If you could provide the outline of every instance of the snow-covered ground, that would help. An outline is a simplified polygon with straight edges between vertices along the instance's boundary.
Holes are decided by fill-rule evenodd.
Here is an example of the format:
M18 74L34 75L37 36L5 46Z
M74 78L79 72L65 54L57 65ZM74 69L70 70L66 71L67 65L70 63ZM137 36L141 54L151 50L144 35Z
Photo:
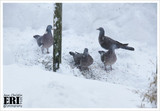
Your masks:
M10 81L9 83L5 84L4 85L4 92L7 94L13 93L13 92L17 94L23 94L23 107L30 108L40 107L45 108L132 108L139 107L138 104L140 104L140 100L139 96L133 93L131 88L120 85L110 84L111 83L102 82L80 78L75 77L64 74L54 73L45 71L36 66L28 67L30 68L22 67L20 69L18 65L10 65L8 66L4 66L4 81ZM30 74L32 74L32 78L31 76ZM13 78L15 78L14 80L13 82Z
M46 70L44 66L44 61L51 60L53 51L50 47L50 54L42 54L40 49L37 45L36 41L32 36L37 34L42 35L45 31L45 29L48 24L52 24L53 14L53 4L4 4L3 11L3 55L3 89L4 94L19 93L23 95L23 107L28 108L46 107L53 108L97 108L136 108L140 107L142 98L140 98L140 93L136 94L135 92L144 92L148 87L150 82L149 78L152 78L152 73L156 71L157 45L157 27L156 16L157 18L156 4L88 4L67 4L63 4L63 18L62 63L60 69L56 73ZM123 43L129 43L129 46L135 47L135 51L131 51L120 49L116 50L117 57L117 61L113 66L113 71L106 72L100 59L99 50L103 50L98 43L98 35L99 33L96 29L103 26L106 35ZM77 68L73 66L73 58L69 55L69 51L73 51L82 52L87 47L94 60L94 63L89 68L91 69L87 72L80 72ZM152 105L147 102L145 107L152 107Z

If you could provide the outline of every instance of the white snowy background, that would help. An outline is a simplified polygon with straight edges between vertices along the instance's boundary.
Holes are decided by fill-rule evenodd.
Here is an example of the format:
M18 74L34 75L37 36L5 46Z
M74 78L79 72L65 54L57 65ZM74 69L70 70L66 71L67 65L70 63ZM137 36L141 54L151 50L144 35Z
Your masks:
M53 4L49 3L4 3L3 6L3 93L6 94L17 93L23 95L23 107L26 108L140 108L142 100L140 93L146 91L151 81L152 75L156 70L157 46L157 5L153 3L141 4L135 4L119 3L115 4L107 3L84 3L71 4L67 3L63 4L63 28L62 35L63 33L62 48L62 62L61 67L56 73L51 71L46 70L42 63L47 59L52 57L52 46L50 49L50 54L42 54L33 36L37 34L42 35L45 33L46 26L53 23ZM135 51L131 51L120 49L116 50L117 57L117 61L113 66L113 71L106 72L100 59L99 50L103 50L98 43L98 39L99 31L95 30L102 26L105 30L105 34L110 37L123 43L129 43L129 46L135 47ZM73 51L82 52L84 48L88 48L90 53L94 60L94 63L88 68L90 68L89 72L82 73L77 68L73 66L73 59L68 52ZM146 102L144 107L156 107L151 104Z

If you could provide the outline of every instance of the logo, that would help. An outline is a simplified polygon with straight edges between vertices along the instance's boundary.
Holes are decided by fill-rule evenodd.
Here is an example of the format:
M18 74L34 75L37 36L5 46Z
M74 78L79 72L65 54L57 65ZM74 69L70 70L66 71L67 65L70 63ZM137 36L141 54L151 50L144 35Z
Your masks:
M13 107L17 108L18 107L22 107L22 94L4 94L4 103L3 107L5 108L12 107L13 109Z

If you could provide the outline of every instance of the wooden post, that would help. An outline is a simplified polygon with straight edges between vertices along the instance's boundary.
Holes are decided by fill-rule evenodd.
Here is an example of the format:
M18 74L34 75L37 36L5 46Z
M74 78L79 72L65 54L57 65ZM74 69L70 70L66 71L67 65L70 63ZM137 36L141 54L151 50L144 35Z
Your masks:
M61 61L62 45L62 3L55 3L54 18L53 22L54 30L54 34L53 38L54 36L53 51L53 70L55 73L57 69L59 69Z

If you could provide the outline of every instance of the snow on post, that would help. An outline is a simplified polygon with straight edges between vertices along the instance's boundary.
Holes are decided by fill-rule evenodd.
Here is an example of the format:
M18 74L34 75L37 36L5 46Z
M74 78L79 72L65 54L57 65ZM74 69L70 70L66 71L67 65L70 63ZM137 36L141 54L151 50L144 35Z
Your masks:
M62 44L61 46L62 42L62 3L55 3L54 18L53 22L54 30L54 36L53 51L53 70L55 73L58 68L59 70L59 65L61 62L61 54Z

